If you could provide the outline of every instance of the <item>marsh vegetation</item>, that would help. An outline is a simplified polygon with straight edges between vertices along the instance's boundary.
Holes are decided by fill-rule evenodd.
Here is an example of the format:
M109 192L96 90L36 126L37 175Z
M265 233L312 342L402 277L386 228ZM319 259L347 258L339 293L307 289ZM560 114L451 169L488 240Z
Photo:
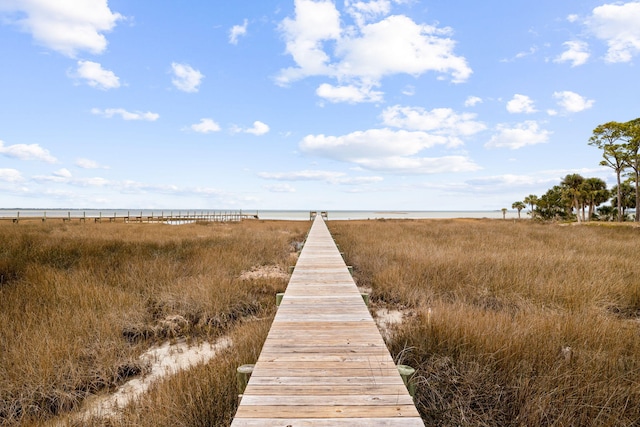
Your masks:
M234 413L237 400L235 367L255 361L275 311L274 295L286 287L286 275L258 274L243 278L243 273L261 270L286 272L295 259L291 259L308 228L307 223L246 221L242 223L208 223L173 226L149 224L80 224L40 223L0 224L0 413L0 425L9 425L41 423L58 415L62 423L81 425L227 425ZM150 367L138 357L154 345L179 341L195 346L204 342L214 342L224 334L234 345L220 350L214 362L183 371L153 385L143 399L127 407L121 417L114 419L96 417L80 421L72 416L91 395L109 393L132 377L144 377Z
M237 404L235 368L243 363L255 363L275 312L275 293L286 289L288 266L292 264L310 223L247 221L240 223L172 226L149 224L0 223L0 425L77 425L110 426L229 425ZM630 225L598 224L577 226L501 220L380 220L372 221L331 221L327 224L352 268L357 285L371 293L372 313L383 318L387 343L397 361L417 368L417 407L428 425L518 426L523 425L638 425L640 419L640 267L634 254L640 230ZM120 410L117 417L96 413L78 418L93 395L109 395L128 380L151 375L141 355L155 346L186 343L194 348L223 338L231 344L218 347L214 359L152 383L145 394Z
M417 405L427 425L517 426L564 425L584 426L637 425L640 421L640 302L640 266L635 255L640 234L640 229L627 226L568 226L495 220L430 220L424 221L389 221L329 222L331 231L354 271L356 282L361 286L370 288L373 307L404 310L405 321L392 327L386 342L396 360L417 368Z

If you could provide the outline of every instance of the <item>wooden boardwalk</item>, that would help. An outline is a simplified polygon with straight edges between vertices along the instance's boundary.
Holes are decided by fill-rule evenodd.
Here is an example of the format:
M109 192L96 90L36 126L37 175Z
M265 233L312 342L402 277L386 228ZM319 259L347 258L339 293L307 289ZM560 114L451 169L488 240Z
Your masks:
M267 338L238 408L232 427L265 426L293 427L306 426L424 426L421 419L374 322L321 216L316 216Z
M48 211L26 210L22 211L18 210L11 216L0 216L0 221L8 220L14 223L40 221L44 222L51 221L76 222L93 222L97 223L108 222L139 223L154 223L183 224L197 222L234 222L246 219L258 219L258 214L247 214L240 211L189 211L185 212L179 211L175 214L172 210L167 216L162 210L159 214L140 211L139 215L128 212L113 213L109 212L91 211L88 216L86 212L77 210L64 212L60 210Z

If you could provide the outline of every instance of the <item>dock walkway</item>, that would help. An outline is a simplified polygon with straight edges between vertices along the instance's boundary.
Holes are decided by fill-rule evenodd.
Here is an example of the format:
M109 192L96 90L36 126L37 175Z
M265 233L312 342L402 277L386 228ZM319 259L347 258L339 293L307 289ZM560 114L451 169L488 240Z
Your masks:
M232 427L369 426L424 426L422 421L378 330L321 216L316 216L267 338L232 423Z

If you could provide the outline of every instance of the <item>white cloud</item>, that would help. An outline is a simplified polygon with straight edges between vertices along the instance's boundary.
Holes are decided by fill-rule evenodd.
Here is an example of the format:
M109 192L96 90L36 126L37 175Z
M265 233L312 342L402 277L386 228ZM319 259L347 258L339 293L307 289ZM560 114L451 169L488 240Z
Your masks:
M0 12L7 12L11 14L4 18L17 25L22 31L30 33L38 43L70 57L75 57L79 51L86 51L95 54L103 53L107 45L107 41L103 33L108 32L113 29L118 21L123 19L122 15L112 12L109 8L107 0L59 1L34 0L21 0L17 1L0 1Z
M234 25L231 29L229 33L229 43L236 45L237 45L239 36L243 36L246 35L248 23L247 19L245 19L243 23L243 25Z
M571 62L571 66L574 67L582 65L586 63L590 56L588 49L588 43L581 41L568 41L562 44L567 47L567 50L553 60L558 63Z
M504 124L497 125L497 132L485 145L486 148L501 148L518 149L523 147L547 142L551 132L540 128L538 122L534 121L526 121L513 127Z
M257 136L263 135L269 132L270 129L268 125L260 121L256 121L253 123L253 127L245 130L243 131Z
M367 102L379 102L383 100L383 93L379 91L373 91L371 87L349 85L343 86L334 86L327 83L322 83L315 92L319 97L324 98L333 103L342 102L354 103Z
M57 176L63 178L71 178L72 176L71 172L67 169L65 168L63 168L56 171L52 174L55 176Z
M459 114L448 108L437 108L430 111L425 110L419 107L404 107L397 105L385 109L382 114L383 124L403 129L430 132L434 135L445 137L449 146L458 146L463 144L461 137L465 137L473 135L487 129L484 124L475 120L477 114L469 113L465 113Z
M78 158L75 163L75 165L81 168L86 169L110 169L108 168L110 167L101 165L97 162L96 161L84 158Z
M262 187L271 192L278 193L292 193L296 192L296 189L289 184L283 183L284 184L280 184L266 185Z
M377 176L366 176L364 177L344 177L337 180L337 183L344 185L362 185L375 183L380 182L384 180L384 178Z
M93 108L91 112L96 115L100 115L107 118L111 118L114 116L119 116L125 120L136 120L155 121L159 118L159 114L150 112L142 112L138 111L134 112L130 112L124 109L120 108L110 108L102 110L97 108Z
M405 157L395 156L386 158L372 159L364 159L358 163L363 167L372 170L394 173L413 174L455 173L476 171L481 169L479 166L466 156L453 155L455 156L429 157Z
M465 100L464 105L466 107L472 107L478 104L483 102L482 98L475 96L470 96Z
M274 180L289 181L331 181L343 177L346 173L329 171L311 170L305 170L301 171L276 173L262 172L258 174L261 178Z
M391 0L385 0L355 1L345 0L345 5L347 13L352 16L358 25L361 26L367 22L389 14L391 7Z
M519 94L515 94L512 100L508 101L506 108L509 113L524 113L528 114L536 112L535 106L533 101L528 96Z
M450 143L449 138L420 131L392 130L386 128L355 132L341 136L307 135L299 145L302 152L335 160L352 163L366 169L394 172L415 173L433 173L447 171L451 172L476 170L480 168L465 156L449 156L438 158L430 158L416 157L421 151L439 145L446 145Z
M339 42L335 52L342 60L336 66L339 76L378 80L384 76L401 73L417 75L430 71L451 75L453 81L457 83L466 81L472 73L464 58L452 54L456 43L446 36L452 35L451 29L418 24L406 16L395 15L378 22L367 25L361 28L360 36L343 38Z
M640 2L634 1L633 2L605 4L601 6L594 8L592 14L585 22L587 26L597 38L605 41L608 46L608 50L605 60L612 63L623 62L629 62L640 50Z
M56 163L57 159L51 155L49 151L41 147L37 144L18 144L7 146L5 146L3 141L0 141L0 154L1 154L7 157L16 158L22 160L38 160L50 163Z
M78 67L76 72L76 76L85 80L88 85L99 89L106 90L120 87L119 79L112 71L103 69L100 63L89 61L78 61Z
M316 91L321 97L323 93L334 102L370 102L372 97L362 95L369 93L372 87L377 87L385 76L402 73L417 76L430 71L450 76L454 83L466 81L472 73L464 57L456 56L453 51L456 43L450 37L452 29L418 24L406 16L392 15L375 22L367 22L389 14L391 1L346 2L346 10L356 21L356 26L342 26L340 13L332 1L295 0L295 18L285 18L279 26L286 42L286 50L292 57L297 66L281 70L277 78L279 84L284 85L309 76L323 76L337 79L339 86L323 85ZM381 99L383 93L375 93L375 98Z
M516 188L529 188L544 185L552 185L560 180L556 176L524 175L507 174L503 175L487 176L469 180L465 182L470 185L474 191L484 188L495 190L495 188L507 188L511 189Z
M100 177L80 178L75 178L69 170L63 167L62 169L55 171L49 175L38 175L33 177L32 179L37 182L50 182L62 184L65 184L82 187L103 187L109 184L115 184L110 181Z
M562 176L572 173L577 173L589 176L597 176L602 174L602 169L592 168L581 168L583 169L543 170L538 170L531 173L518 175L514 174L510 174L487 176L475 178L465 181L465 185L460 188L461 192L476 193L482 192L503 193L515 191L523 193L518 198L525 194L535 193L539 191L543 192L552 186L558 184Z
M182 91L190 93L198 92L201 83L204 76L201 72L193 68L187 64L173 63L171 64L174 77L172 82L176 88Z
M577 22L579 20L579 16L575 14L571 14L567 16L567 21L571 23Z
M568 91L563 91L561 92L554 92L553 97L558 101L558 105L563 108L566 112L573 113L580 112L588 109L592 107L595 101L593 100L589 100L582 96L574 92Z
M295 0L295 19L285 18L279 26L284 35L286 43L286 50L293 58L299 68L283 70L280 78L282 83L287 83L293 80L310 75L322 75L330 72L328 65L330 58L323 50L322 41L338 40L341 34L340 15L334 4L330 1Z
M407 85L402 91L402 95L403 94L407 96L411 96L415 95L415 87L411 85Z
M15 169L4 168L0 168L0 181L8 182L13 183L23 181L24 179L19 171Z
M383 178L378 176L350 177L345 173L341 172L314 170L303 170L301 171L274 173L263 172L258 174L261 178L282 181L324 181L332 184L351 185L360 185L374 183L383 181Z
M533 46L527 51L523 51L519 52L512 58L506 58L499 61L501 62L507 63L512 62L533 55L539 50L537 46Z
M194 124L189 127L193 130L197 132L206 134L208 133L220 131L220 126L210 118L202 118L199 123Z

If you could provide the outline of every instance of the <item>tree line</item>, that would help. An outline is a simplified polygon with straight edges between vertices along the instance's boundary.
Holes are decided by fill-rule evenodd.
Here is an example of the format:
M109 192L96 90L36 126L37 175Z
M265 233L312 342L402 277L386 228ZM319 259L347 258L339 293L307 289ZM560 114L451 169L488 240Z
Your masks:
M541 196L531 194L523 199L512 204L512 208L517 210L519 219L523 209L529 207L532 219L550 220L556 219L586 222L593 220L610 221L622 221L629 220L628 210L640 207L640 118L625 122L610 122L597 126L589 140L588 144L603 151L601 165L611 168L616 175L617 184L610 190L601 178L586 178L579 174L567 174L559 184L554 186ZM636 213L633 220L638 222L640 218Z

